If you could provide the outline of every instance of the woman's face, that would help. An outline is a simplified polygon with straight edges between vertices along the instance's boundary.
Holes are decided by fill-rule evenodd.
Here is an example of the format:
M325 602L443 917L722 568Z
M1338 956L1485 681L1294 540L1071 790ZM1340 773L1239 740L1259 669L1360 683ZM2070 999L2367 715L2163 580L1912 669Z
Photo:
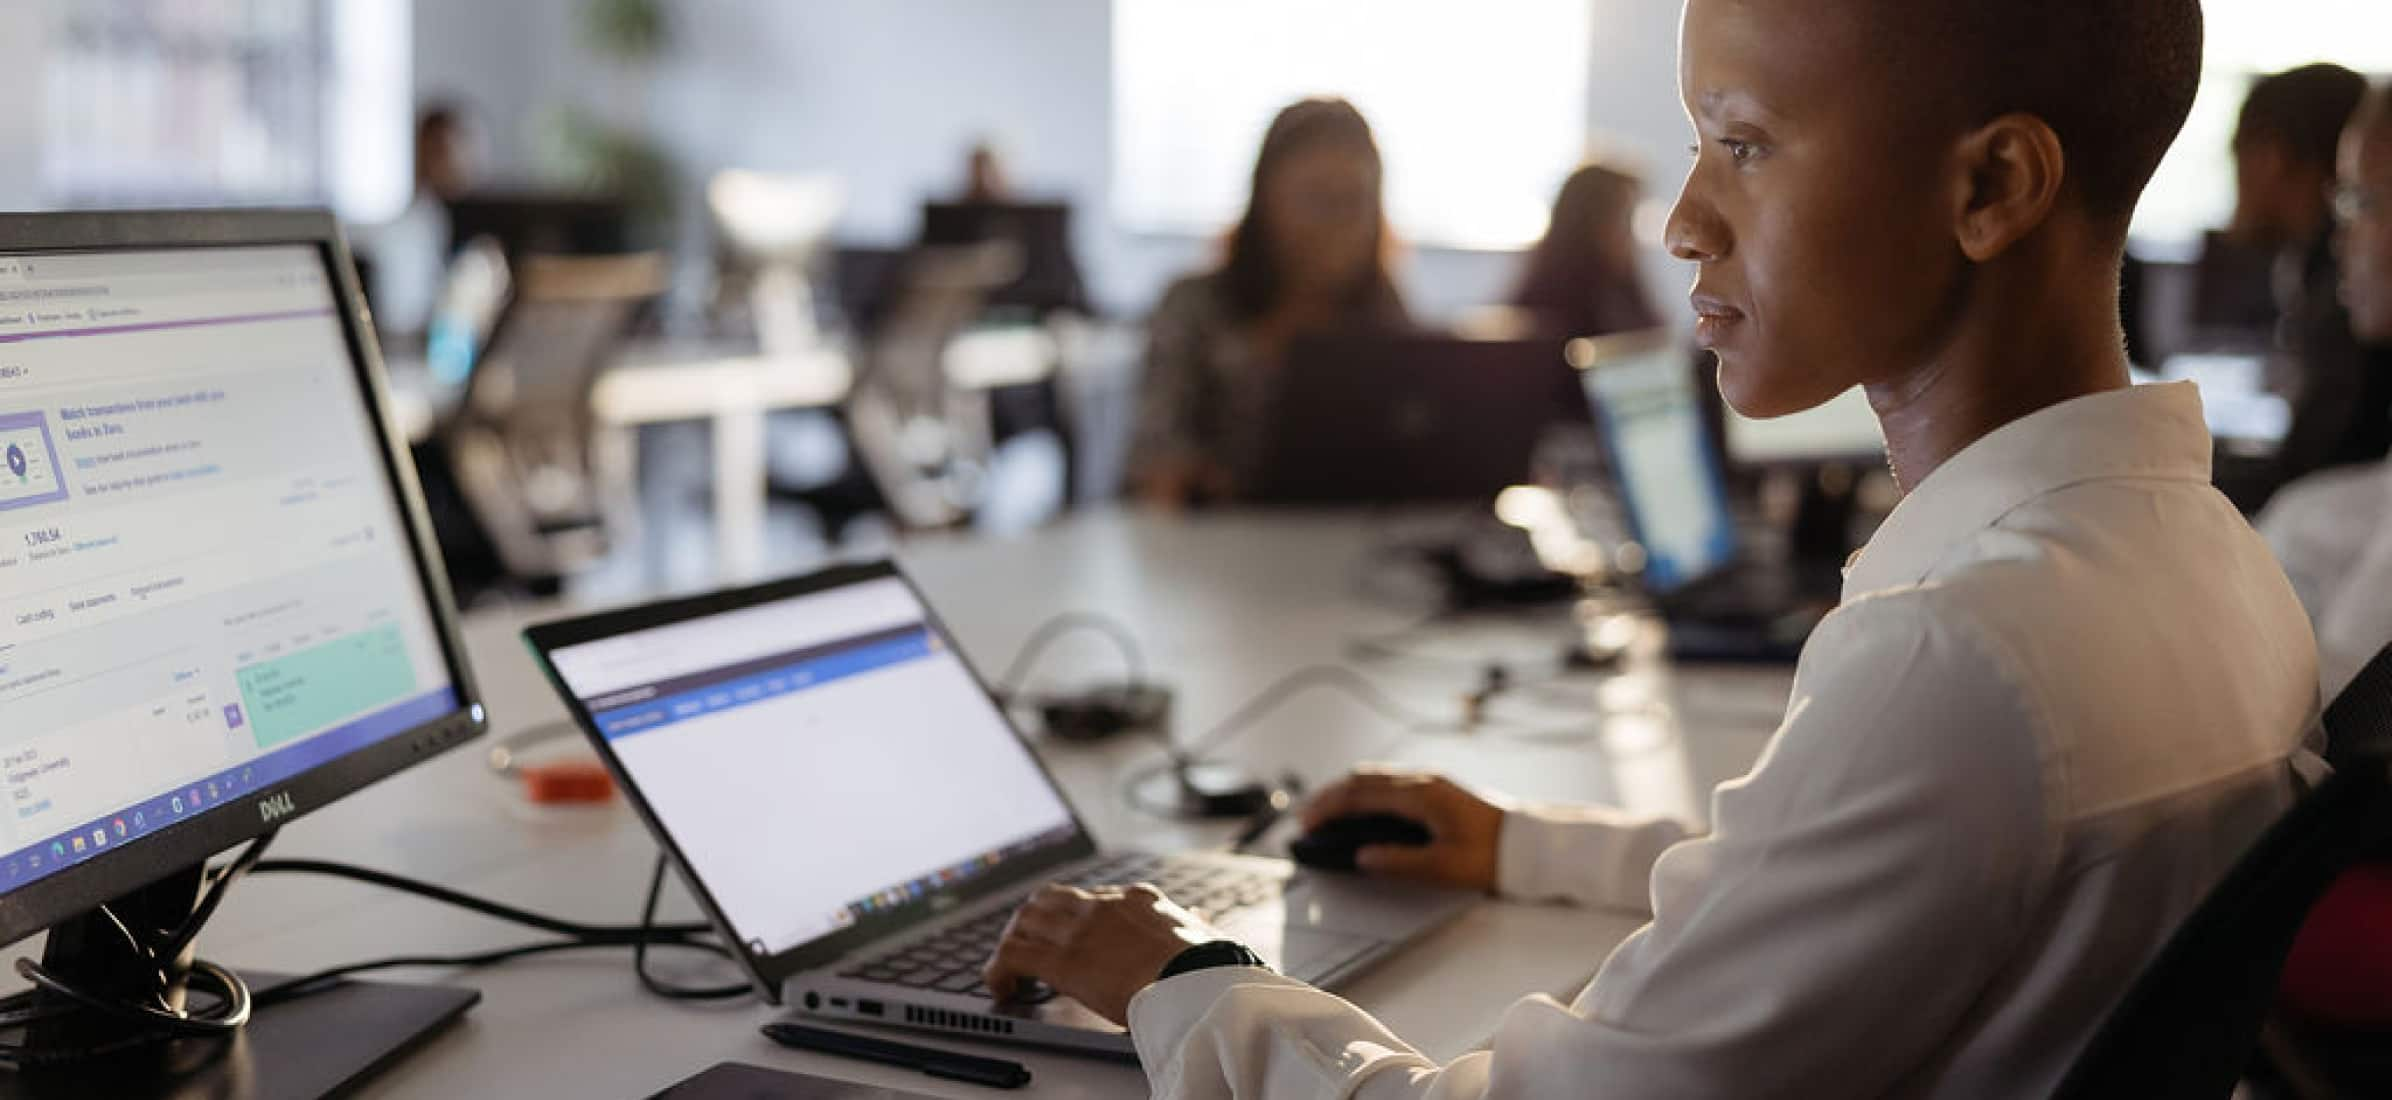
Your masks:
M1280 276L1289 292L1297 296L1335 295L1353 286L1374 264L1381 218L1380 175L1376 160L1362 149L1340 146L1317 146L1290 153L1265 184L1259 199L1273 253L1281 266Z

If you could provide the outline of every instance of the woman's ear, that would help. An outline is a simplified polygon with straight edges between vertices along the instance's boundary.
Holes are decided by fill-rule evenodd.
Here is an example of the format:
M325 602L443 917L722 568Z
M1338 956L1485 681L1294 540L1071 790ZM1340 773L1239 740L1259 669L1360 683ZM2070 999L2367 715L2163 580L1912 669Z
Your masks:
M2044 120L2031 114L2015 113L1998 117L1962 139L1957 154L1965 182L1955 224L1955 239L1970 260L1981 263L1995 258L2048 221L2058 202L2066 171L2065 154L2058 136Z

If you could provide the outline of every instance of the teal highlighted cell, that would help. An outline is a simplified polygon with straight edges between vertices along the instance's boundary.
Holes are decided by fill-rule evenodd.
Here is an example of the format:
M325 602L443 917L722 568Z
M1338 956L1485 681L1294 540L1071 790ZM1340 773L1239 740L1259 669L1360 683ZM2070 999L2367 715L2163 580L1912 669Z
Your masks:
M239 669L237 678L248 720L258 746L263 750L332 726L366 712L414 696L418 687L415 673L398 626L386 625Z

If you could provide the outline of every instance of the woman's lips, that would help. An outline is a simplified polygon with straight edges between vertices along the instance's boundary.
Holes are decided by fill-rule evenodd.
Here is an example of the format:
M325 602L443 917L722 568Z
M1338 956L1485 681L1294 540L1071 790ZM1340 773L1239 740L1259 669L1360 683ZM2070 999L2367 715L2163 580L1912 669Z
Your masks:
M1746 317L1743 312L1719 298L1699 293L1692 297L1692 305L1697 317L1696 334L1698 344L1711 349L1720 345Z

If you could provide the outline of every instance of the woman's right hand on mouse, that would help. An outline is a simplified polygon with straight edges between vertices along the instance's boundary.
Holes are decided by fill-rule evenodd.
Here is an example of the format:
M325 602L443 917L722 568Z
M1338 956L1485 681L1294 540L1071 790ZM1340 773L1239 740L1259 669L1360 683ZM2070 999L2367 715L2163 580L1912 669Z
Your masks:
M1422 847L1379 845L1362 848L1355 858L1359 869L1370 874L1491 892L1496 888L1500 836L1505 809L1444 777L1432 774L1366 766L1323 789L1304 807L1300 815L1303 828L1310 830L1332 819L1365 814L1393 814L1418 821L1430 831L1432 842Z

